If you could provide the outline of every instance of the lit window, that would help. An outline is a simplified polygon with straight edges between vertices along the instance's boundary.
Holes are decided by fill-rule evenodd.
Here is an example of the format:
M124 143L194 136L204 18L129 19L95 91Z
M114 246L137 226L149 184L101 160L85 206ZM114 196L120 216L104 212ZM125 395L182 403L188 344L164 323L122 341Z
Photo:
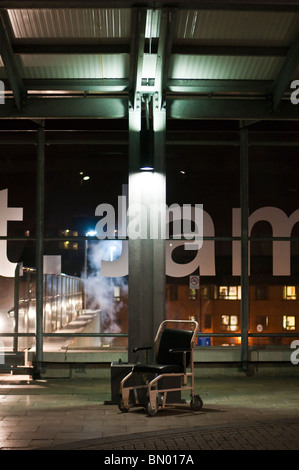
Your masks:
M220 286L219 289L219 298L227 298L228 294L228 287L226 286Z
M294 286L284 286L283 294L283 298L286 300L296 300L296 287Z
M287 330L295 330L296 317L295 316L285 315L283 317L283 328Z
M236 331L238 327L238 316L236 315L221 315L221 326L225 329L231 331Z
M232 300L240 300L241 298L241 286L219 286L219 299Z

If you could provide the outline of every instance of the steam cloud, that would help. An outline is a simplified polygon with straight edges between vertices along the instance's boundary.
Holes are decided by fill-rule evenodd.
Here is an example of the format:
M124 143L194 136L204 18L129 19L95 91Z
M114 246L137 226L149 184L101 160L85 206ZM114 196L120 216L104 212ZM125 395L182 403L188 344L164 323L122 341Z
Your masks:
M101 271L101 264L102 260L109 261L115 260L121 255L122 249L122 242L119 240L112 241L108 240L96 241L88 242L87 257L87 274L83 273L82 278L85 288L86 302L87 308L94 310L101 310L101 332L114 333L118 333L122 330L117 322L117 314L123 306L123 302L116 300L114 295L115 287L120 287L121 298L127 294L128 288L127 280L121 277L117 278L107 277L102 276Z

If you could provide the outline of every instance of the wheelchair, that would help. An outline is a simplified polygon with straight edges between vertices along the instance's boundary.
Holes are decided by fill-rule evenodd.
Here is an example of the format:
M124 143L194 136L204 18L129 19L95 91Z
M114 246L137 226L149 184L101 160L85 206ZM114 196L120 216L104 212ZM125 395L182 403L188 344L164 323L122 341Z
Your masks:
M190 390L191 401L190 406L193 411L201 411L203 403L199 395L195 395L194 390L194 369L193 350L198 328L198 323L194 320L165 320L160 325L154 340L154 353L155 361L153 364L143 363L138 363L133 366L131 371L120 381L120 400L118 405L120 412L126 412L134 406L143 406L150 417L156 415L159 409L164 409L167 405L167 395L169 392ZM168 388L165 384L169 378L175 378L176 386ZM139 378L142 374L142 384L132 384L132 380L138 374ZM136 347L133 351L153 349L151 347ZM132 385L128 385L130 381Z

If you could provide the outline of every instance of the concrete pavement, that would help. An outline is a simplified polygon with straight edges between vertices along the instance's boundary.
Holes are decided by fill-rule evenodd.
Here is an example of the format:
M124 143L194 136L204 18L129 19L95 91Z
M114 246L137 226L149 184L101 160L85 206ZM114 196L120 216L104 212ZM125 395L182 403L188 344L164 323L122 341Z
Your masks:
M26 376L0 375L0 450L127 450L133 451L141 449L161 451L206 449L217 450L227 449L234 450L244 449L259 450L266 449L299 450L299 375L259 376L247 377L243 374L217 377L200 377L200 369L196 374L196 390L204 401L203 410L196 412L192 411L188 403L171 406L151 418L140 408L134 408L126 413L121 413L116 405L106 404L110 399L110 381L107 375L101 379L64 379L32 380Z

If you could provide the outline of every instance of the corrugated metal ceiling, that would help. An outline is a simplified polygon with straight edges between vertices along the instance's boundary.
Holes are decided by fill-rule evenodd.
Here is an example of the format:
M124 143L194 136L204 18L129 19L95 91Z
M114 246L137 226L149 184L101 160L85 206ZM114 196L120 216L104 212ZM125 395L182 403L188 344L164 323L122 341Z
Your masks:
M178 12L174 36L175 38L196 40L203 44L219 44L224 45L228 44L266 46L264 45L279 46L286 46L290 45L298 30L299 24L299 14L295 13L244 11L230 11L184 10Z
M204 44L212 42L233 43L240 45L244 44L259 45L289 45L294 38L299 24L299 13L263 12L189 10L177 11L176 25L174 31L174 39L190 39L200 41ZM8 10L9 16L15 37L21 38L129 38L131 33L131 9L106 9L32 9ZM159 37L160 11L148 10L146 26L146 37Z
M72 79L76 78L80 79L85 78L96 78L100 79L107 78L126 78L129 74L129 59L128 55L100 55L96 54L90 55L86 54L70 55L58 55L53 54L43 55L29 55L25 54L20 56L23 67L22 73L24 78L29 79L37 78L42 79L49 78Z
M265 57L258 56L218 55L200 55L200 45L223 46L290 46L299 28L299 13L286 12L224 11L202 9L204 10L181 10L177 12L173 40L174 44L190 44L198 48L195 55L172 54L170 62L169 78L200 79L223 79L272 80L276 77L283 63L284 57L269 56ZM33 9L7 10L15 38L34 41L59 40L79 44L81 40L94 42L100 40L118 39L130 43L132 10L128 8L92 9L77 9ZM20 54L19 59L22 78L129 78L130 54L90 54L82 55L46 54ZM148 10L145 35L148 39L158 37L161 17L161 10ZM156 54L144 54L143 78L155 77ZM0 77L4 76L3 64L0 58Z
M79 38L130 38L131 32L131 10L126 8L120 9L111 9L32 9L8 10L9 17L11 22L14 34L16 38L34 38L38 39L53 38L68 38L66 39ZM148 10L147 14L145 36L153 38L158 37L159 31L161 12L158 10Z
M9 17L11 22L14 34L16 38L85 38L130 38L131 13L129 9L35 9L29 10L21 9L19 10L8 10Z
M263 57L213 56L187 56L173 55L171 59L170 74L170 78L193 79L240 80L274 80L283 63L283 58L269 57Z

